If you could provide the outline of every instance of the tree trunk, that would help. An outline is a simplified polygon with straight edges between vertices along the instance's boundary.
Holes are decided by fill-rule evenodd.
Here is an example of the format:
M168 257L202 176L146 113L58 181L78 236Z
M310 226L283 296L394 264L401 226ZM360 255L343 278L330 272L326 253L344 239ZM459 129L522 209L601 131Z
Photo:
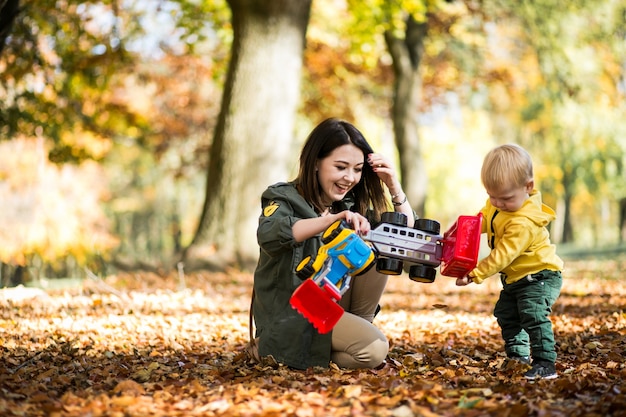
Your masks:
M574 241L574 233L572 225L571 216L571 203L572 199L571 195L567 194L564 197L564 208L563 231L561 243L569 243Z
M626 240L626 197L620 198L619 203L619 243L624 243Z
M232 12L233 38L232 54L226 79L220 112L210 151L205 200L199 224L193 241L183 256L188 269L211 266L221 268L231 266L247 269L255 265L258 255L256 232L260 210L260 195L267 186L274 182L287 180L290 151L299 96L302 63L306 32L312 0L227 0Z
M4 48L5 42L11 31L12 26L13 22L20 10L19 5L19 0L0 0L0 55Z
M390 53L392 57L395 76L394 97L392 113L395 141L399 153L401 181L405 192L418 215L423 217L428 180L422 153L422 146L419 131L419 112L422 96L422 82L419 69L424 47L424 40L427 30L427 23L417 23L410 15L407 20L405 39L396 38L389 30L385 34L385 39Z

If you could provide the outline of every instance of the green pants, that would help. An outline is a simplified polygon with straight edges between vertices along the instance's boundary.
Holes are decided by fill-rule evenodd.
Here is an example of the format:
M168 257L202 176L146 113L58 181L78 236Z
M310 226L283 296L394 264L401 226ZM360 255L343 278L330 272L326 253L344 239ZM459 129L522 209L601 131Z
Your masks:
M552 311L552 307L559 295L562 285L562 275L560 271L544 270L538 273L528 276L517 282L508 285L504 281L505 277L501 277L503 288L494 310L494 314L500 327L505 346L505 351L509 357L514 356L532 356L534 361L544 361L555 362L557 357L552 323L549 317Z

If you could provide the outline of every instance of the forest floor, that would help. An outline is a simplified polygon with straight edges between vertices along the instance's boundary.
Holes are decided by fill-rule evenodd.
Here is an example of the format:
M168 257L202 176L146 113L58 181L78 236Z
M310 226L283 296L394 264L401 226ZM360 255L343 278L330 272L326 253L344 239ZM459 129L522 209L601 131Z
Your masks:
M568 261L563 291L554 308L553 320L558 347L557 379L532 382L523 379L524 365L501 369L505 358L498 327L492 312L501 285L495 277L484 284L457 288L451 278L438 277L434 284L413 283L405 274L390 279L376 323L388 337L392 346L385 367L375 370L322 369L294 370L268 361L255 365L247 362L241 350L248 339L251 275L237 272L163 277L142 273L112 276L102 280L85 280L79 288L46 291L22 287L0 290L0 415L5 416L343 416L626 416L626 279L626 259L607 261Z

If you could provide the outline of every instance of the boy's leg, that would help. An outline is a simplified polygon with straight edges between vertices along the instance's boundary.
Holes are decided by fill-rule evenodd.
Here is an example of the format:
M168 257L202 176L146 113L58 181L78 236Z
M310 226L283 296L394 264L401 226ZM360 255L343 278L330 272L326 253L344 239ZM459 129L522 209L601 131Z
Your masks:
M518 290L518 298L519 312L522 325L530 337L532 356L534 361L545 361L555 363L557 355L556 352L554 335L550 315L552 311L552 307L560 293L562 282L562 277L560 272L556 271L543 271L542 273L533 275L535 276L539 275L536 281L530 282Z
M338 304L346 311L356 315L372 323L379 303L387 282L388 276L380 273L376 271L375 267L373 267L364 274L352 278L350 286L348 290L342 297Z
M345 312L332 330L332 347L331 358L334 363L343 368L374 368L380 365L385 359L387 355L389 347L387 339L379 329L366 320L353 314Z
M500 327L506 353L508 357L530 357L530 344L528 335L521 325L520 318L518 311L518 304L516 296L506 289L502 289L494 310L494 314Z

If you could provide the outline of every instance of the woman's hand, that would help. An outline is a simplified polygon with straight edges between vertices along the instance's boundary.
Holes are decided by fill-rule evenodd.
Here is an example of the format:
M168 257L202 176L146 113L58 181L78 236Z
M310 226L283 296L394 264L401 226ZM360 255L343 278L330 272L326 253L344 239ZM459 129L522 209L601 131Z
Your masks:
M367 218L357 213L347 210L334 214L327 213L319 217L313 218L301 219L295 222L292 227L293 236L296 242L302 242L315 236L321 233L338 220L344 219L354 231L359 235L365 235L371 230L371 226Z
M338 214L353 228L358 235L365 235L371 230L371 226L367 218L358 213L353 212L349 210L345 210Z
M397 176L395 168L385 156L377 153L368 154L368 162L374 171L387 187L392 196L402 192L402 188Z

